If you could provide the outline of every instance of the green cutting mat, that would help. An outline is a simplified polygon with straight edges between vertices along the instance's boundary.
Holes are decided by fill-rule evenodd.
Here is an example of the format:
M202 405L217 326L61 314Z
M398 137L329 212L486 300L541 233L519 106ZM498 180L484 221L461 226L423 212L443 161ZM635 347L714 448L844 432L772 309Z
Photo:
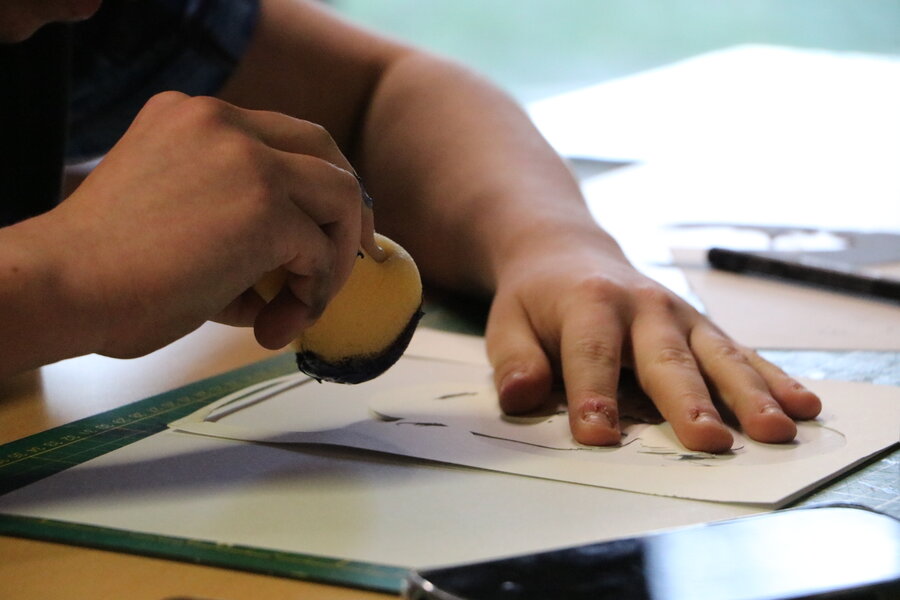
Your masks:
M165 430L168 423L240 389L271 378L297 372L293 354L285 354L163 394L24 438L0 447L0 494L6 493ZM394 593L399 593L407 570L402 568L323 557L149 534L68 522L0 514L0 535L17 536L172 559L207 565Z

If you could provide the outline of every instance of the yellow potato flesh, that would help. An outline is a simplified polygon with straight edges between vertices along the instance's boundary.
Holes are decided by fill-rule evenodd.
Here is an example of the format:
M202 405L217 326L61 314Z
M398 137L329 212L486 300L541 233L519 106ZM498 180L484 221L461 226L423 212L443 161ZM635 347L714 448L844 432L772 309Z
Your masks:
M349 279L331 301L318 321L293 342L293 348L298 354L298 366L313 377L339 382L354 383L370 379L384 371L401 354L421 313L422 284L415 262L403 248L388 238L376 234L376 241L385 251L386 259L379 263L365 253L357 259ZM256 289L267 300L274 296L282 286L285 276L283 271L270 273L256 285ZM396 347L401 342L403 348Z

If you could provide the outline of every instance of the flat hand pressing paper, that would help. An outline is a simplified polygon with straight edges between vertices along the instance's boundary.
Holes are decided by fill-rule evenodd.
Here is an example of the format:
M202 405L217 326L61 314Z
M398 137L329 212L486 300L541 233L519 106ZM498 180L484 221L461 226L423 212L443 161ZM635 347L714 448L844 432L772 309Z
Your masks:
M685 450L666 423L652 423L638 402L629 409L630 398L623 397L624 427L623 443L613 448L583 446L572 440L563 404L524 418L502 415L491 382L489 366L407 355L381 378L355 386L320 384L304 375L292 375L260 383L233 394L169 426L175 431L253 442L280 444L327 444L419 458L494 471L656 495L724 502L780 506L896 442L900 425L900 388L845 382L808 380L803 383L823 398L824 408L818 420L799 423L796 441L788 444L761 444L734 431L735 442L730 452L716 455Z

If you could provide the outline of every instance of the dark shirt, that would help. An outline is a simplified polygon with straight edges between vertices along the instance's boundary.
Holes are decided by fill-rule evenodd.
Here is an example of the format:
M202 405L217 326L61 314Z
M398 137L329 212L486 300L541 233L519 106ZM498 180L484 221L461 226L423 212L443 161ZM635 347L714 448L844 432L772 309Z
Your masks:
M69 44L69 30L67 26L55 24L43 28L24 43L9 45L0 44L0 226L10 224L41 213L53 207L59 198L66 131L66 102L68 82Z
M62 164L82 162L101 157L122 135L145 102L158 91L177 90L190 95L213 94L221 88L246 49L258 17L258 0L106 0L96 16L76 25L50 24L22 44L0 45L0 220L3 226L46 211L59 201Z

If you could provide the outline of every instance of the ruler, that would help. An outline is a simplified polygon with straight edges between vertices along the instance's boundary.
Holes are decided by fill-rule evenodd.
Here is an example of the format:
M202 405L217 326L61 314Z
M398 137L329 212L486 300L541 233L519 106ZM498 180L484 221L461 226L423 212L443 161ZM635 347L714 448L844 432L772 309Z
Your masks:
M165 430L168 423L240 389L272 378L296 372L294 354L285 354L124 406L61 426L0 446L0 495L22 487ZM407 568L352 561L333 558L144 533L54 520L0 514L0 535L29 538L177 560L206 565L393 593L400 593Z

